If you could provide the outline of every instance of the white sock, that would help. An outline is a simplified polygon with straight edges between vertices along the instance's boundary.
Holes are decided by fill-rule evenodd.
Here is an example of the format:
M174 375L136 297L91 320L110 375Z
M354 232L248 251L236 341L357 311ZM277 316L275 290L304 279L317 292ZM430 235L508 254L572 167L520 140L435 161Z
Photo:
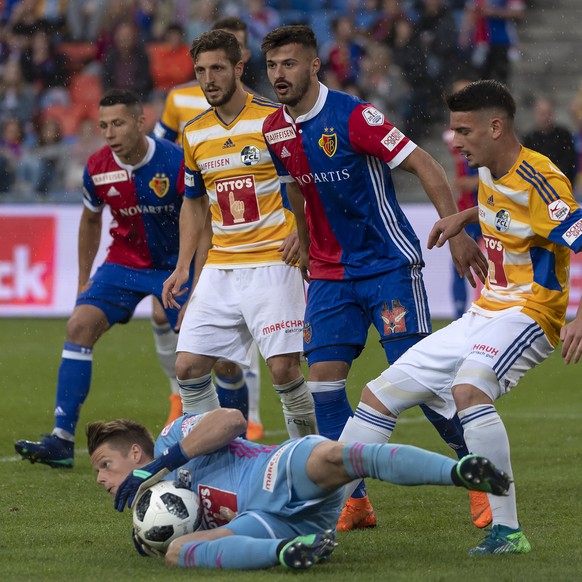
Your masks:
M287 430L290 438L297 438L311 434L317 434L317 423L315 413L313 398L308 388L304 378L301 376L295 380L283 385L273 385L279 395L281 400Z
M250 352L251 352L251 360L250 367L246 370L243 371L248 390L249 399L248 408L248 417L250 421L256 424L261 424L260 413L260 408L259 404L260 400L260 363L257 343L253 342Z
M160 325L151 320L151 323L156 351L160 363L164 372L168 379L172 394L179 394L179 385L176 376L175 367L177 339L178 341L178 334L174 332L169 323Z
M189 413L200 414L219 408L220 406L215 386L212 382L211 373L198 378L183 380L178 380L183 407L183 414Z
M348 420L338 440L340 442L360 442L368 444L383 444L388 441L395 427L396 419L385 415L379 412L370 406L360 402L357 407L353 417ZM357 479L347 484L344 488L344 503L350 497L362 479Z
M75 435L61 428L55 427L52 432L52 434L64 440L66 440L74 443L75 441Z
M498 413L493 405L476 405L459 412L458 415L463 427L465 441L470 452L484 456L491 460L495 466L512 476L509 441L505 427ZM516 530L519 526L517 514L515 488L512 482L507 496L500 496L488 495L493 518L493 525L503 525Z

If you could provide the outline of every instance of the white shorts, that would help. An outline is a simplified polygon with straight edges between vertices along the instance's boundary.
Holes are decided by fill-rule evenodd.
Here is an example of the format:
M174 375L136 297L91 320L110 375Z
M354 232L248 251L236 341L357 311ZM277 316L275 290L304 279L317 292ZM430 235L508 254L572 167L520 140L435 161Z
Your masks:
M253 268L229 269L204 268L188 305L180 330L176 352L185 352L227 359L245 367L249 366L251 358L250 350L254 338L264 359L277 355L302 352L303 324L305 309L305 295L302 277L299 268L283 265Z
M437 412L449 419L456 411L451 389L458 384L471 384L495 400L512 389L526 372L545 360L554 350L542 329L534 320L520 312L512 309L504 311L493 317L470 312L446 327L423 339L412 347L378 378L368 383L368 387L391 412L397 414L419 403L424 403Z

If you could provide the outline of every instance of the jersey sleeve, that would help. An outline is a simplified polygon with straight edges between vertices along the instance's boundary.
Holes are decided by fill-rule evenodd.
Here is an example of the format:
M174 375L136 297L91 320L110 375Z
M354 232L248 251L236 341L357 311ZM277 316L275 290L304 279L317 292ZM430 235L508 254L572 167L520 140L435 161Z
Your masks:
M93 212L97 213L101 212L104 204L104 202L97 196L93 181L86 165L85 167L83 177L83 202L86 207Z
M198 198L206 194L206 190L203 178L193 157L192 153L192 149L188 144L186 140L184 140L184 160L185 164L184 171L184 179L185 187L184 196L187 198Z
M348 118L348 131L350 142L355 151L374 156L384 161L392 169L398 166L402 161L408 157L417 146L398 129L387 120L384 114L371 105L363 103L356 106Z
M171 90L166 99L161 119L156 123L154 131L155 136L161 139L166 139L170 141L175 142L179 134L180 127L179 116L173 98L174 92Z
M575 252L579 252L582 248L582 211L573 196L565 176L556 172L540 177L532 187L530 198L530 211L532 219L532 227L535 233L548 239L555 243L568 247Z

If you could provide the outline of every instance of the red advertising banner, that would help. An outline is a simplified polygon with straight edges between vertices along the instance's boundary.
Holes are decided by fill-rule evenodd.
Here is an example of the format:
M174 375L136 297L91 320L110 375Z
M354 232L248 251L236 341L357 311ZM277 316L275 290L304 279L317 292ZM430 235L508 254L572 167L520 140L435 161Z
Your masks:
M2 245L0 245L0 305L47 306L53 303L55 272L56 217L52 216L0 216L0 231L2 235Z

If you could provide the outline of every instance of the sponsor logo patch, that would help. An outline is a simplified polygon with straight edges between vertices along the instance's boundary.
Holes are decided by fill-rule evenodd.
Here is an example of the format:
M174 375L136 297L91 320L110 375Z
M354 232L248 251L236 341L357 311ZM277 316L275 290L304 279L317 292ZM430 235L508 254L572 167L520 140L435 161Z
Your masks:
M92 176L92 182L97 186L117 182L124 181L128 181L128 173L124 170L117 170L119 171L108 172L100 174L96 174Z
M582 219L580 219L567 230L562 236L563 240L569 245L572 245L582 234Z
M185 182L185 185L189 187L194 187L195 183L195 179L193 174L187 173L185 173L185 179L184 177Z
M291 139L294 139L296 136L295 129L290 126L285 128L265 133L264 136L267 143L272 144Z
M395 127L381 140L382 145L384 145L389 151L393 151L396 146L404 139L404 135Z
M385 118L383 114L375 108L370 106L365 108L362 112L364 119L368 125L373 126L378 126L383 125Z
M274 491L276 481L278 473L278 468L281 458L284 453L293 443L288 443L276 451L269 461L265 470L263 478L263 490L270 492Z
M202 523L205 525L205 529L214 529L228 524L237 514L237 498L236 493L201 484L198 485L198 494L200 499Z
M331 133L334 131L334 128L325 128L325 134L324 132L318 141L319 148L320 146L326 155L331 158L336 153L337 147L337 137L335 133Z
M109 197L120 196L120 192L113 186L111 186L107 192L107 197Z
M289 152L285 146L284 145L281 151L281 159L289 157L291 157L291 153Z
M548 209L549 215L552 220L561 222L566 219L570 212L570 208L563 200L559 199L548 205Z
M487 204L491 206L494 206L494 197L495 196L491 195L487 198Z
M228 138L222 147L222 149L225 149L235 147L235 145L231 138Z
M244 175L214 181L217 200L221 213L223 222L223 226L233 226L234 224L254 222L259 220L260 216L256 193L255 180L253 175Z

